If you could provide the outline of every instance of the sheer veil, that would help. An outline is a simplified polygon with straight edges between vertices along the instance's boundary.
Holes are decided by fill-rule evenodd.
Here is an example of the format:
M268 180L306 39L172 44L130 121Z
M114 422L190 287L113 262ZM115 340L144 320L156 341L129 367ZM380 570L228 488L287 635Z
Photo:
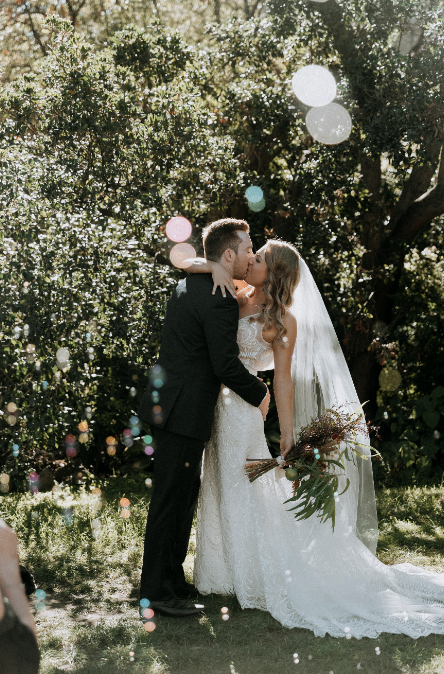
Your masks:
M340 406L347 412L354 412L359 405L359 400L344 356L327 310L311 273L304 260L300 257L300 282L295 292L291 310L297 320L297 337L292 364L292 379L294 387L294 433L296 439L301 428L320 412L333 406ZM361 436L357 439L367 447L360 447L361 453L369 458L366 460L355 457L355 461L346 461L346 474L350 481L349 489L340 499L338 515L346 520L350 531L352 530L374 555L375 555L378 535L376 505L370 453L369 437Z

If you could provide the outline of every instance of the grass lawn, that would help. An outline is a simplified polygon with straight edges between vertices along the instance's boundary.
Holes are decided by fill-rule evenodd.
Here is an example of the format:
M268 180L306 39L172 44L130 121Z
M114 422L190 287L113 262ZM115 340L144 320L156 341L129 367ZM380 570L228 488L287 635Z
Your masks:
M154 632L146 632L138 617L138 590L143 536L150 491L141 478L133 479L114 478L100 484L101 494L92 494L90 488L34 495L5 495L0 498L0 514L16 531L20 540L21 561L33 572L39 587L47 593L44 607L36 613L42 657L41 674L69 671L78 674L112 674L119 672L154 674L286 674L294 671L303 674L347 674L359 671L370 673L444 674L444 636L430 636L414 640L409 637L385 634L380 639L354 639L318 638L305 629L285 629L268 614L258 610L241 610L234 597L211 596L204 599L208 607L206 616L181 619L156 618ZM406 561L444 572L444 507L439 487L381 490L377 495L381 531L377 556L389 565ZM122 497L130 499L129 518L122 517L119 502ZM192 579L193 539L187 561L187 576ZM229 620L223 620L221 610L225 605L229 610ZM293 653L298 653L299 663L294 662Z

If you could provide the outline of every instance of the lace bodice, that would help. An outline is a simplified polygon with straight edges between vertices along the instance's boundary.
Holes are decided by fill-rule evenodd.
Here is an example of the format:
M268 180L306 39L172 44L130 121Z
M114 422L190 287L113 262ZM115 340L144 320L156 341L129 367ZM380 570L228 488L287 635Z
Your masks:
M261 314L255 314L239 319L237 338L240 352L239 357L242 362L245 366L252 374L256 375L258 371L269 369L273 361L273 352L272 345L264 340L262 336L262 325L258 320L251 320Z

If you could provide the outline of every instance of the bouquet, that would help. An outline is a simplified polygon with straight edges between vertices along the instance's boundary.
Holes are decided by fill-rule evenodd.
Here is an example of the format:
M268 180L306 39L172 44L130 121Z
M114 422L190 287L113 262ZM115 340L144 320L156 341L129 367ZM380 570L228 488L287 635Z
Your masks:
M284 502L297 502L293 509L297 520L309 519L314 513L324 522L331 518L333 531L335 524L335 508L340 496L349 488L349 481L347 477L345 488L339 493L339 477L345 473L334 472L333 466L345 470L344 460L354 460L354 455L366 460L370 457L361 454L357 447L368 447L357 441L357 435L368 435L367 425L359 412L362 405L351 414L336 408L328 409L322 414L311 420L309 424L301 429L297 442L283 460L281 458L260 460L247 459L246 470L250 482L252 482L272 469L279 467L285 469L285 477L293 483L293 497ZM340 452L340 443L345 443L345 448Z

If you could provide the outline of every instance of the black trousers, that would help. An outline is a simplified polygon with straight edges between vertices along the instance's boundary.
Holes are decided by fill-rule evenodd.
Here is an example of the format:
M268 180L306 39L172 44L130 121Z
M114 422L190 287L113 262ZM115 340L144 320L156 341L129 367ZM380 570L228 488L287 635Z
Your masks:
M154 487L149 509L145 538L143 563L141 579L140 598L146 598L151 601L168 600L175 596L175 591L185 580L183 565L187 552L191 529L200 486L200 466L205 442L167 431L163 429L153 428L152 433L155 443L154 466Z

